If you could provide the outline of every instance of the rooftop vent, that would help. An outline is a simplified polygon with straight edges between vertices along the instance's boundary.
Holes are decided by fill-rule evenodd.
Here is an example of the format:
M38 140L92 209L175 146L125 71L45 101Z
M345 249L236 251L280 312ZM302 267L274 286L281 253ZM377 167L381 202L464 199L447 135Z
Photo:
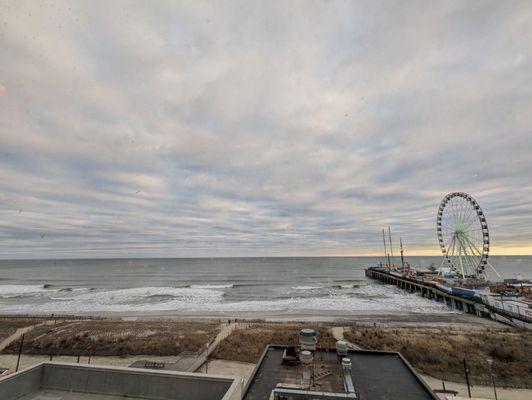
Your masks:
M342 340L340 340L336 342L336 347L337 355L341 357L343 357L347 356L348 350L348 348L346 342Z
M345 357L343 358L342 359L342 367L344 371L348 371L351 370L352 366L351 360L349 358Z
M302 365L307 365L311 364L313 360L313 356L311 352L307 350L303 350L300 354L300 360Z
M306 350L315 351L316 349L316 341L317 343L316 333L314 329L304 328L306 329L302 329L299 333L299 339L300 345L302 350Z
M311 368L313 360L313 354L308 350L303 350L300 354L300 359L301 363L304 367L302 377L302 385L305 389L310 387L312 374Z
M351 375L352 364L350 359L346 357L344 357L341 362L343 371L344 387L347 393L355 393L355 390Z

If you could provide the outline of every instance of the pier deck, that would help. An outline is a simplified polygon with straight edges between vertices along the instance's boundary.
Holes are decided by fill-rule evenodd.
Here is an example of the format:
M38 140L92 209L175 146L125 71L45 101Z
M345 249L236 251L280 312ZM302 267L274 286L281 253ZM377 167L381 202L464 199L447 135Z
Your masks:
M531 318L505 310L498 309L475 299L470 299L454 295L441 290L425 282L414 280L404 277L400 277L387 272L371 269L369 268L365 270L365 275L370 278L380 280L385 283L395 285L401 288L401 289L419 293L424 297L444 303L453 309L459 310L470 314L474 314L479 317L493 319L500 322L527 329L532 329L532 318Z

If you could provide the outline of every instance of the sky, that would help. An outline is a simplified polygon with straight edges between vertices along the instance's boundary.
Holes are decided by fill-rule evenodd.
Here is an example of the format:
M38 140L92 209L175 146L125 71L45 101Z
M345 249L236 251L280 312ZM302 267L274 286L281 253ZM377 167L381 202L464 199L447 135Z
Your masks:
M395 242L401 236L407 254L440 254L436 233L436 212L446 193L463 190L473 196L483 208L490 230L492 254L532 254L532 2L528 1L153 1L70 1L0 1L0 258L291 256L381 254L382 230L390 224Z

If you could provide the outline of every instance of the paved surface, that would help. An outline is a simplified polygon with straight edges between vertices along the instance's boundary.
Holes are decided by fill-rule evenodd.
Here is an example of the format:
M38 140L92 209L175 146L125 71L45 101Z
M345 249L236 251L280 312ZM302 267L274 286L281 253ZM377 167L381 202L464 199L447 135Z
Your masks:
M174 356L167 360L158 360L157 358L143 359L137 360L133 363L128 366L134 368L158 369L162 370L181 371L185 372L190 370L196 362L198 358L198 354L194 352L184 352L176 357ZM158 363L158 366L154 365Z
M235 376L242 377L244 386L248 382L255 368L255 364L243 362L226 360L214 359L210 359L208 362L201 366L197 372L202 373L207 373L216 375Z
M505 388L497 387L496 389L499 400L528 400L532 399L532 389L525 389ZM493 387L488 386L473 385L471 389L472 396L475 398L486 399L494 399ZM469 398L466 384L447 381L445 381L445 385L446 389L456 390L461 398ZM432 389L442 389L442 384L441 380L427 376L422 376L425 382L430 385ZM441 399L445 399L444 395L438 395ZM452 397L452 399L458 400L458 397Z
M330 331L332 335L335 340L341 340L345 342L348 347L349 348L355 350L361 350L362 348L356 345L344 338L344 327L331 327Z

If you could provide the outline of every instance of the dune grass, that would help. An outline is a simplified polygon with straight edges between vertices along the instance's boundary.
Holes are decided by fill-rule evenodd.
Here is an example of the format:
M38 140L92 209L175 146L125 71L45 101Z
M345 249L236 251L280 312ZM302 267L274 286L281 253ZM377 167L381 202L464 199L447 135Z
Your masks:
M347 327L344 333L346 339L366 349L398 351L420 372L437 378L460 382L464 382L463 359L467 360L473 384L490 384L486 358L492 358L497 385L532 388L532 332L509 329L497 329L473 330L469 328L421 327L366 327ZM218 332L219 326L217 322L205 322L166 320L145 321L96 320L92 321L58 321L57 325L48 325L35 328L26 335L23 352L29 354L122 356L129 355L148 355L169 356L176 355L183 351L196 351ZM251 323L247 329L237 329L219 345L212 356L219 359L256 363L267 344L298 345L298 331L305 327L312 327L318 332L318 347L333 348L335 343L327 324L313 323L261 323ZM0 324L0 340L15 332L18 328L35 324L34 320L16 319L1 319ZM18 352L19 342L15 341L3 352L10 353Z
M0 318L0 341L5 339L17 331L17 329L26 327L34 325L44 321L30 318Z
M470 378L473 383L486 385L490 383L489 371L486 359L493 358L493 370L497 384L512 387L521 387L532 388L532 332L513 329L490 329L478 331L474 330L442 328L397 328L352 327L343 334L348 340L366 349L398 351L420 372L437 378L460 382L465 380L464 375L463 359L466 359L470 372Z
M196 351L218 333L218 323L188 322L168 320L144 321L98 320L93 321L61 322L54 326L41 326L33 330L26 336L22 352L29 354L76 355L122 356L129 355L150 355L167 356L176 355L183 351ZM15 341L4 352L17 352L20 341Z
M298 345L298 333L303 328L311 328L315 329L317 333L319 346L324 347L334 347L335 341L328 331L327 327L320 324L298 323L259 323L251 325L248 329L239 329L232 332L217 348L212 356L216 358L237 361L257 363L264 349L268 344L289 345Z

